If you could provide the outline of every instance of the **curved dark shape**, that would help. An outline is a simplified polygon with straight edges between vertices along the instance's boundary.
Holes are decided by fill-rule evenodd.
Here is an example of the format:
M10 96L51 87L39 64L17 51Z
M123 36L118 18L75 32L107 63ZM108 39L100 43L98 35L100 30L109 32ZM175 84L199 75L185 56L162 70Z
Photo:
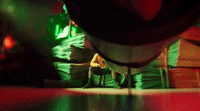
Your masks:
M199 12L200 10L199 5L200 7L200 0L189 0L191 1L185 0L162 0L162 5L160 10L154 18L150 20L144 20L135 10L129 11L131 10L125 10L126 5L122 5L125 7L121 7L113 2L118 2L115 0L66 0L66 6L72 19L87 33L97 38L110 42L118 44L134 45L138 45L158 42L166 39L176 35L184 31L189 27L196 23L200 16Z

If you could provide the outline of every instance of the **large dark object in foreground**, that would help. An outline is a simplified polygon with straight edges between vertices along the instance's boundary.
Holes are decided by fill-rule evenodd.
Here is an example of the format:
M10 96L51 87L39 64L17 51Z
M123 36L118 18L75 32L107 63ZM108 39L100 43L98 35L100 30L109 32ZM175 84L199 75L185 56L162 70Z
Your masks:
M127 74L129 69L125 66L131 66L131 73L137 73L141 71L147 65L152 61L157 58L160 53L177 38L178 34L185 31L188 28L196 23L200 16L199 12L200 0L187 1L189 0L157 0L156 2L152 2L147 0L105 0L66 0L66 6L71 17L83 30L86 35L90 38L93 45L96 51L106 60L108 65L115 71L121 73ZM145 14L151 9L155 9L153 8L158 7L155 11L155 13ZM148 16L151 18L149 20ZM153 14L153 17L150 16ZM144 16L142 15L147 14Z

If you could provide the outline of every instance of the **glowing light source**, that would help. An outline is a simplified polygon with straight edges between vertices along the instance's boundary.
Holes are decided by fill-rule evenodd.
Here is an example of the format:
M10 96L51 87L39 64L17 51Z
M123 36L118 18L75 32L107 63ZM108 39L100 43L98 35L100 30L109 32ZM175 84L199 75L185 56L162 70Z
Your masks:
M63 10L67 12L68 12L65 4L63 6Z
M14 7L12 6L8 6L7 9L8 12L10 13L14 11Z
M67 37L68 35L69 29L68 31L69 27L70 26L66 26L62 32L60 32L56 39L63 38Z
M11 36L6 36L4 40L3 39L3 44L6 49L11 49L15 44L15 42Z
M74 27L72 27L72 32L71 33L72 37L75 37L76 32L76 28Z
M59 32L59 25L56 25L55 36L58 36Z

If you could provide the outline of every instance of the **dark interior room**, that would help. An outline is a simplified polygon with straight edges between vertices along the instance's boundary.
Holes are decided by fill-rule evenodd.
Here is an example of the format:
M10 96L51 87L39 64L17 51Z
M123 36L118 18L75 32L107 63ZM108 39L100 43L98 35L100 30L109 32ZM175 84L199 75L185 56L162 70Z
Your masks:
M0 110L5 111L106 111L190 111L195 111L200 109L199 103L200 101L200 19L200 0L101 0L0 0L0 99Z

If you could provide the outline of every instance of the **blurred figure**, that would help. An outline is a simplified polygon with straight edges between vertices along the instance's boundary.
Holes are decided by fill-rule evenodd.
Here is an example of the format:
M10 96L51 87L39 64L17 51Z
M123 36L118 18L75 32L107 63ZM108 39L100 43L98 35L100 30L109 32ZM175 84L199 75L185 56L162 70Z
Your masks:
M114 86L112 87L119 89L121 89L121 87L117 84L116 79L116 72L115 72L108 67L105 63L103 58L97 53L96 53L90 63L91 67L89 68L88 77L88 84L87 84L82 88L89 88L93 87L93 81L92 76L93 78L93 73L96 73L94 74L100 75L104 74L109 73L109 70L111 70L112 80L113 78Z

